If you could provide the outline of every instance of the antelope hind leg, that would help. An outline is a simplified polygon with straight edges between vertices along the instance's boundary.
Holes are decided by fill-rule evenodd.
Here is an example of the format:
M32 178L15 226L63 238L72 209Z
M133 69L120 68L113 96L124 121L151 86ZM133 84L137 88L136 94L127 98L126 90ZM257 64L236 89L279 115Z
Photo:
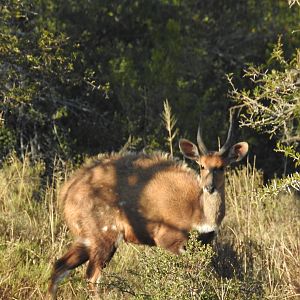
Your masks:
M69 273L73 269L84 263L89 259L88 250L84 244L76 242L70 248L66 254L55 262L53 271L50 280L48 291L48 295L50 299L56 299L56 294L59 282L65 278Z

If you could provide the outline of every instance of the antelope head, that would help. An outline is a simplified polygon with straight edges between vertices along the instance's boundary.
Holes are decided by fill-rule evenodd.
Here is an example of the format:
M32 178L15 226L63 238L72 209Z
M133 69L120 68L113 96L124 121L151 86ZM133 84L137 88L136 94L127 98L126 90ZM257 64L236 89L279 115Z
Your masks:
M245 157L248 151L248 144L245 142L240 142L236 144L233 144L233 127L232 116L231 114L229 130L226 141L219 151L208 151L201 136L201 127L198 128L197 139L198 147L187 139L181 139L179 143L180 149L184 156L196 162L200 168L200 203L201 219L199 224L194 224L194 228L198 230L200 234L208 235L209 234L213 236L217 230L225 214L225 167L234 162L238 162Z

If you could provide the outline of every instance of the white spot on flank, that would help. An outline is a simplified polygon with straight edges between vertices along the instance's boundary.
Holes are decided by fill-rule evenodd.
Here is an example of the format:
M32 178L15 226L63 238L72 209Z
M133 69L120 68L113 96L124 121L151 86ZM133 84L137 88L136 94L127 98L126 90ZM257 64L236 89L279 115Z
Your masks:
M79 231L80 229L80 227L78 223L74 223L74 227L77 228L75 229Z
M179 253L182 254L183 254L187 251L182 247L179 248Z
M80 243L87 247L89 247L91 244L90 240L85 238L83 238L79 240Z
M116 225L112 225L111 228L112 230L116 231L117 229Z
M200 233L208 233L214 231L216 232L218 229L219 228L215 225L204 224L206 223L202 224L198 224L193 226L193 229L197 230Z
M99 275L97 279L96 280L96 284L100 284L101 283L102 275Z
M108 230L108 226L104 226L103 228L102 226L102 231L105 232Z

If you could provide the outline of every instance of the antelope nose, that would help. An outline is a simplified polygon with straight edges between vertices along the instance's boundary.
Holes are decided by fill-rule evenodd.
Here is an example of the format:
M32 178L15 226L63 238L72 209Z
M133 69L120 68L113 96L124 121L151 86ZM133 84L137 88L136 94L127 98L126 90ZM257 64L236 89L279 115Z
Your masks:
M205 191L211 194L214 193L215 189L216 188L212 185L207 185L204 187L204 191Z

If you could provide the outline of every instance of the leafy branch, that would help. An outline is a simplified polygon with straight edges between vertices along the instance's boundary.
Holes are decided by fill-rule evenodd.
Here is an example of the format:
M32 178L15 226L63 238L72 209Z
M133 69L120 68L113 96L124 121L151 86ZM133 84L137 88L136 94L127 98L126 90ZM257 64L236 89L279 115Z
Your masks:
M262 192L262 196L263 198L271 196L277 196L279 193L284 192L292 193L292 190L300 191L300 172L296 172L292 174L285 177L281 179L275 179L271 181L268 185L263 188ZM277 145L275 151L278 152L283 153L285 157L290 158L294 161L296 167L300 165L300 153L295 150L293 146L287 146L280 144L282 143L277 143Z
M300 49L297 49L293 59L288 61L284 58L283 47L280 37L273 51L268 64L272 69L267 68L267 66L256 66L250 65L245 71L244 77L248 78L256 86L251 90L239 90L233 85L232 77L228 74L228 80L232 87L231 94L232 99L245 109L245 113L241 117L241 125L255 129L255 130L268 133L271 137L274 136L283 143L290 144L300 142L299 120L300 110Z
M271 196L276 196L280 194L281 192L285 192L292 193L292 190L300 191L300 172L296 172L291 175L289 175L286 177L282 179L275 179L271 181L271 183L264 187L263 191L262 192L262 198L267 198Z
M275 152L280 152L284 154L286 156L284 157L288 157L292 159L293 159L294 162L296 167L300 165L300 153L295 150L293 146L285 146L279 143L277 143L277 149L276 147Z
M294 57L289 61L284 58L283 46L280 37L277 43L266 66L258 66L250 65L245 71L244 77L249 78L254 87L250 90L239 90L234 86L231 75L228 75L228 80L232 87L231 96L238 106L244 109L244 114L241 115L241 125L252 128L258 131L267 133L278 140L276 151L284 154L286 158L291 158L294 162L296 167L300 165L300 153L295 150L300 141L300 49L296 49ZM291 190L300 190L300 174L297 172L284 178L274 180L262 190L262 197L267 197L273 195L277 196L281 192L291 192Z

